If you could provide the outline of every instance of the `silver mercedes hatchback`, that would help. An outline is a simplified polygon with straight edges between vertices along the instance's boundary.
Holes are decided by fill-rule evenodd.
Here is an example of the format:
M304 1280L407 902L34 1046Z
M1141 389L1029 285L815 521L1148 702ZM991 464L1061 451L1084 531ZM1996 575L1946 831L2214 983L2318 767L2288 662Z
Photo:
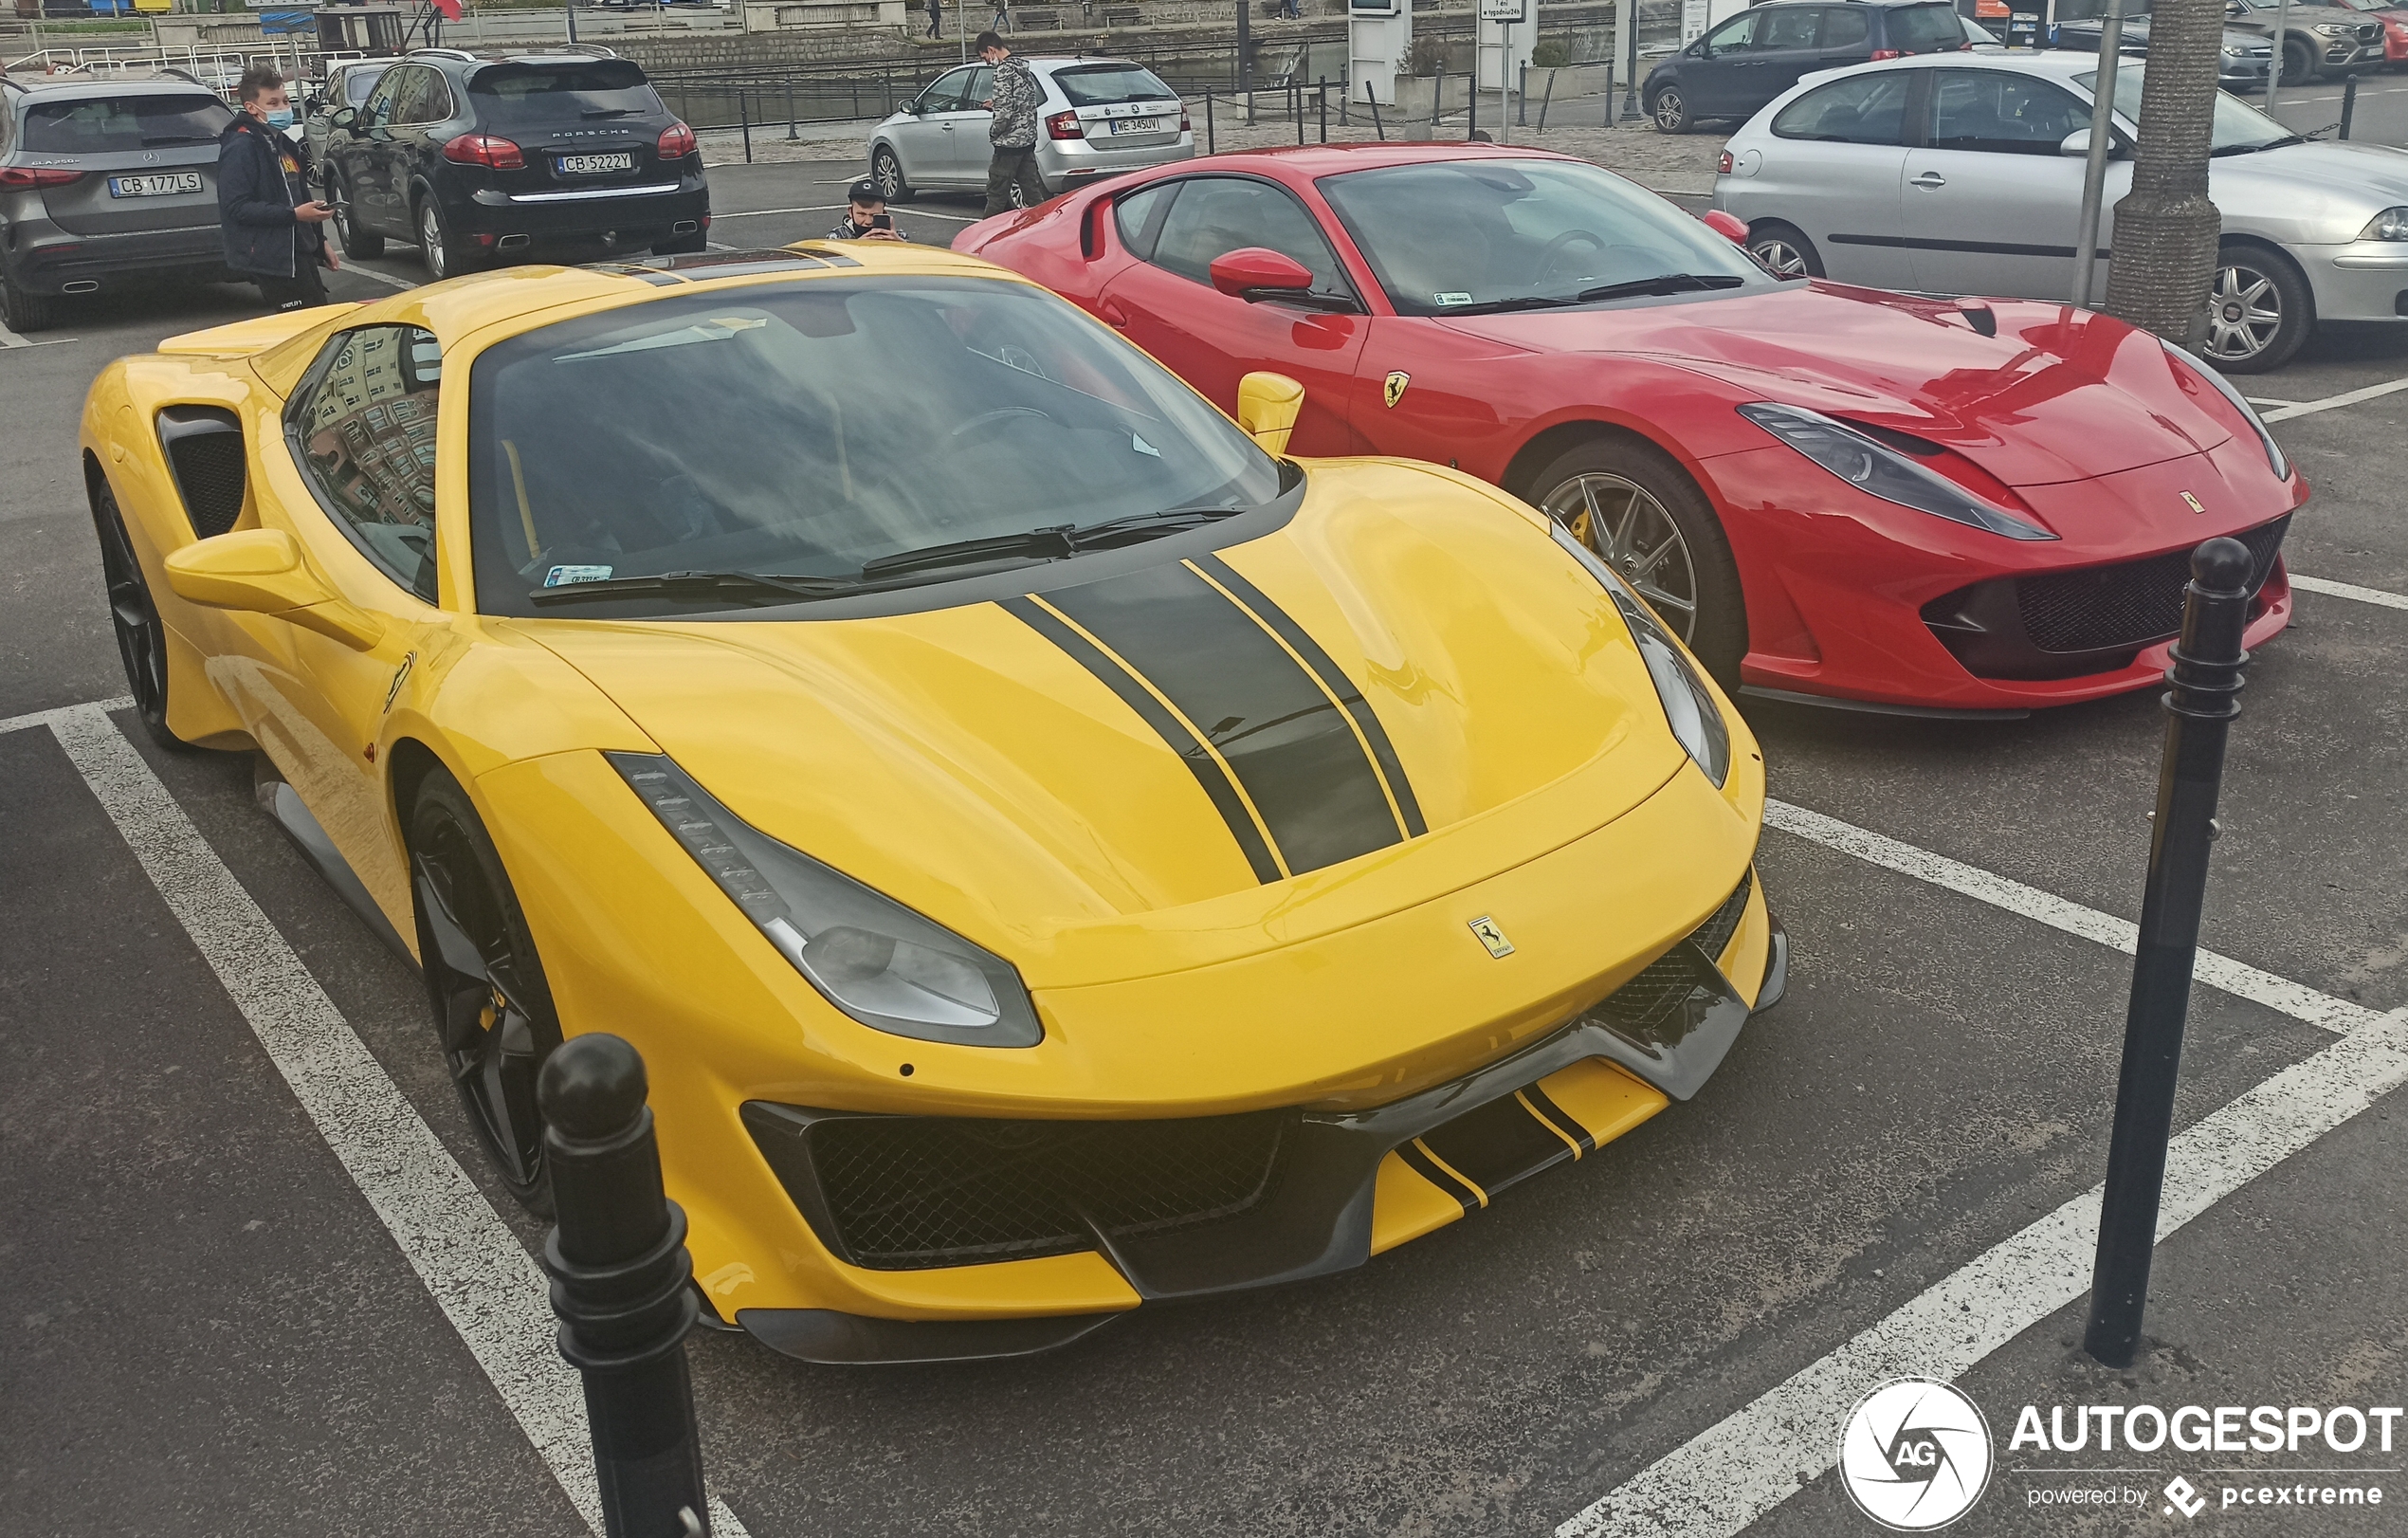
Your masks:
M1747 224L1750 248L1779 273L1931 293L2064 300L2072 292L2096 56L2047 53L1949 55L1879 63L1810 76L1759 113L1727 141L1712 203ZM2204 353L2223 372L2245 374L2281 366L2320 324L2408 324L2408 152L2380 145L2307 139L2228 93L2214 101L2209 192L2223 222ZM2129 189L2144 64L2133 60L2118 70L2116 131L2104 198L2092 295L2104 295L2114 205Z
M1049 196L1103 176L1194 157L1195 143L1186 110L1177 93L1143 65L1127 60L1023 56L1044 92L1038 110L1036 167ZM921 191L985 189L992 152L987 134L992 115L980 104L992 95L993 66L969 63L946 72L872 131L869 140L871 176L890 203L905 201Z

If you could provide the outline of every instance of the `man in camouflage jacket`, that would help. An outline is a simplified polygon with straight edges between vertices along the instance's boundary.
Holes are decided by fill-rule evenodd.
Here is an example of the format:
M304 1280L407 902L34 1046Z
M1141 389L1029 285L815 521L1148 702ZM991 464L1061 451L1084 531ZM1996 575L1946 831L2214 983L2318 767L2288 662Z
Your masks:
M985 213L992 216L1014 206L1013 190L1019 192L1018 207L1034 207L1048 197L1036 167L1037 111L1043 91L1030 68L1016 60L999 34L987 30L976 39L980 57L994 68L992 93L983 105L991 111L990 139L992 150Z

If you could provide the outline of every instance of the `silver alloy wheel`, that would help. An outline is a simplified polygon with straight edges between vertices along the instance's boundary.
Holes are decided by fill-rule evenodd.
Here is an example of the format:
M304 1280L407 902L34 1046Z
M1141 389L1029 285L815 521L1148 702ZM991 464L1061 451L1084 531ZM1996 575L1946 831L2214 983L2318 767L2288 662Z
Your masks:
M420 241L423 258L430 273L439 281L446 277L446 256L439 219L433 205L431 200L422 203L420 212Z
M2211 294L2209 333L2205 348L2209 357L2222 362L2244 362L2255 357L2273 344L2284 325L2281 293L2268 274L2251 265L2232 264L2218 265Z
M891 151L882 147L873 158L873 174L878 189L887 202L898 202L903 190L903 181L898 158Z
M1810 276L1805 257L1797 248L1779 237L1767 237L1751 243L1748 248L1760 264L1777 276L1785 278Z
M1653 114L1654 120L1659 129L1666 132L1678 132L1684 124L1685 105L1677 90L1668 87L1659 92L1655 101Z
M1698 582L1692 556L1678 523L1654 497L1629 479L1605 471L1590 471L1574 476L1552 489L1541 504L1541 510L1565 526L1637 591L1685 643L1691 639L1697 614Z

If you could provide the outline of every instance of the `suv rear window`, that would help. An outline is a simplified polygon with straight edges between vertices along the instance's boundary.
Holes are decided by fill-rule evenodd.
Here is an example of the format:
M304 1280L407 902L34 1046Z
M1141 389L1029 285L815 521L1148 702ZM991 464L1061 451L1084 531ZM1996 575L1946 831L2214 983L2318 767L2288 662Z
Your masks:
M1955 50L1967 40L1955 9L1942 3L1892 9L1886 14L1887 46L1907 54Z
M552 123L577 119L667 116L666 109L638 65L626 60L601 60L569 64L496 64L469 75L466 87L480 121L489 124Z
M31 152L64 155L137 152L143 149L214 142L232 119L232 112L214 96L198 93L39 101L27 107L22 149Z
M1133 101L1177 99L1177 94L1147 68L1131 64L1082 67L1057 71L1052 77L1073 107L1114 104Z

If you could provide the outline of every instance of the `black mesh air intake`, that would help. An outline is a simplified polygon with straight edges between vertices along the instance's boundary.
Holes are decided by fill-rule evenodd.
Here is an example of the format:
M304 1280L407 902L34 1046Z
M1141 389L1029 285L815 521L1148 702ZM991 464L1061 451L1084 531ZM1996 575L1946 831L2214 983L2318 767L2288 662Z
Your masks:
M744 1108L748 1126L789 1191L846 1258L863 1267L894 1270L954 1266L1069 1253L1095 1248L1097 1232L1110 1237L1163 1233L1245 1213L1261 1201L1274 1181L1294 1112L1275 1111L1200 1119L1111 1122L1008 1121L896 1116L819 1115L753 1103Z
M2186 585L2190 577L2191 551L2187 548L2119 565L2016 578L2016 605L2033 644L2047 652L2076 652L2153 644L2180 633ZM2289 521L2288 516L2237 536L2254 557L2250 591L2253 594L2269 574Z
M156 426L194 535L205 540L229 531L243 511L246 476L245 441L239 421L232 412L217 407L185 405L166 407L159 412Z
M1720 906L1690 933L1596 1007L1595 1013L1624 1034L1644 1039L1686 1003L1701 984L1696 953L1717 964L1744 915L1752 887L1751 870Z

